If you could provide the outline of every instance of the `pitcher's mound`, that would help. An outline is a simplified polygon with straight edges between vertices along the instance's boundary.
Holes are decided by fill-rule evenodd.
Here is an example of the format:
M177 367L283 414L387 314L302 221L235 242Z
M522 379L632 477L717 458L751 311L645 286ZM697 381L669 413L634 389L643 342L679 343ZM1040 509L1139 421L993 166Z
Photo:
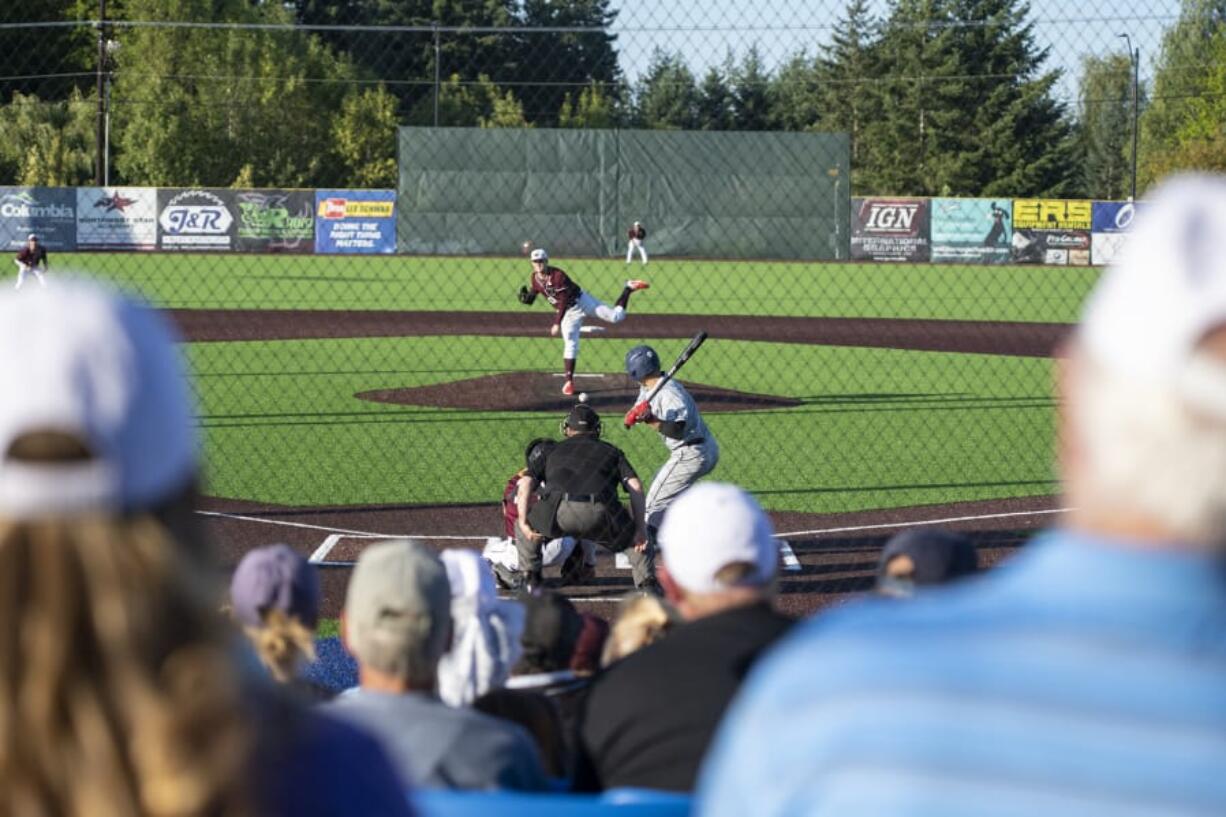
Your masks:
M578 374L575 379L576 395L571 398L561 394L563 380L559 375L534 372L512 372L427 386L362 392L355 395L360 399L386 403L493 411L567 412L577 401L578 393L587 393L588 404L598 411L623 412L631 408L639 387L624 374ZM688 382L684 384L703 412L722 412L801 406L801 401L791 398L753 394Z

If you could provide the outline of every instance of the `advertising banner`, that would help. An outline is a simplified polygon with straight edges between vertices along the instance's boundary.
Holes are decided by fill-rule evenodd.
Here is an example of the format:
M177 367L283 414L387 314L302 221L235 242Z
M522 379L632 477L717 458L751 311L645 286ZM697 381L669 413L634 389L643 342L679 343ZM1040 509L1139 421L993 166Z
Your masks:
M956 263L1006 263L1010 260L1012 232L1010 221L1011 200L938 198L932 200L931 225L931 260L935 262Z
M1013 229L1083 230L1088 232L1091 228L1092 212L1092 202L1087 200L1042 199L1015 199L1013 203Z
M36 234L43 245L49 250L71 251L76 249L76 191L72 188L44 187L0 187L0 246L14 251L24 245L29 234Z
M879 198L852 198L851 253L852 260L893 261L905 261L920 262L929 260L929 201L924 199Z
M1015 229L1012 238L1013 259L1014 263L1028 263L1052 265L1069 265L1084 266L1090 263L1091 238L1089 230L1059 230Z
M158 248L162 250L181 251L227 251L235 248L236 225L234 199L234 191L229 189L201 189L159 188L158 193Z
M237 246L239 250L253 252L287 252L308 253L313 251L315 239L314 217L315 191L263 190L244 190L235 192L237 224Z
M1138 211L1139 203L1095 201L1093 204L1091 260L1094 265L1103 265L1112 262L1121 247Z
M76 189L76 220L77 248L82 249L128 249L151 250L157 247L157 188L135 187L82 187Z
M315 194L315 212L316 216L315 249L316 253L344 253L353 254L394 253L396 249L396 192L389 190L317 190Z

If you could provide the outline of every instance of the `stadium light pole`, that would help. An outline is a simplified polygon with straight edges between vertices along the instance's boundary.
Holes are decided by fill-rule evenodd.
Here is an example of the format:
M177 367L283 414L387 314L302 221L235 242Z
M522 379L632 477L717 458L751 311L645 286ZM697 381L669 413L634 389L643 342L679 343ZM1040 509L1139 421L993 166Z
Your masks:
M105 153L107 149L105 83L108 35L106 21L106 0L100 0L100 9L98 27L98 40L96 88L97 98L96 136L96 150L97 156L95 178L95 185L102 186L106 183L106 160Z
M1131 155L1132 163L1131 193L1130 200L1136 201L1137 173L1137 155L1139 108L1139 48L1134 49L1130 37L1127 33L1122 33L1116 36L1125 40L1128 49L1131 66L1133 70L1132 83L1132 151Z

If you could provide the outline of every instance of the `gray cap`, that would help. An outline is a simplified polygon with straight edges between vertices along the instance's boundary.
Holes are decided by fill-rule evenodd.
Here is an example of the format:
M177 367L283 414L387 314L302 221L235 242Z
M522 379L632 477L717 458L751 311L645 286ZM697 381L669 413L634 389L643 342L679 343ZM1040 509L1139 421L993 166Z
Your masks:
M348 585L345 607L347 643L357 659L383 672L404 676L413 676L433 671L433 664L446 650L451 628L449 582L442 561L420 542L405 539L369 545L360 555Z

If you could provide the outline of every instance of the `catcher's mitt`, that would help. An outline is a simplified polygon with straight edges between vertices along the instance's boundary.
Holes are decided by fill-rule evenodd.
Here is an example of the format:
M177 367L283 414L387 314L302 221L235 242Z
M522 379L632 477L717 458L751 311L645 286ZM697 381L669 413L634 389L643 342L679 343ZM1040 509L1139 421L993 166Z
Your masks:
M529 305L533 304L537 294L526 286L521 286L518 293L518 299L522 304Z

